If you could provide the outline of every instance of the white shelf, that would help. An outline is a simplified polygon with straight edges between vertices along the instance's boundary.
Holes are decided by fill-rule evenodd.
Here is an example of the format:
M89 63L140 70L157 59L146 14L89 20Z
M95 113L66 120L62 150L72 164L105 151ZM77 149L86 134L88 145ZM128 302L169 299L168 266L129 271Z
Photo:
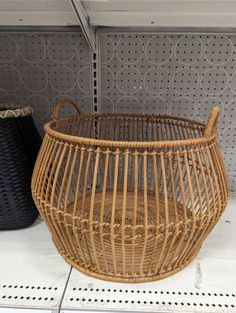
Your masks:
M236 26L236 2L233 0L226 0L222 1L214 0L121 0L73 0L75 5L80 5L82 8L82 13L90 26L133 27L173 27L182 28L195 27L204 29L205 27L214 28L225 27L230 28ZM0 0L0 25L5 26L76 26L80 24L71 5L69 0L52 0L48 1L42 0Z
M39 217L34 225L25 229L14 231L0 231L0 313L24 312L28 308L27 312L58 312L70 271L70 266L65 263L55 248L50 235L45 225Z
M236 200L231 200L230 203L220 221L202 248L197 258L187 267L182 271L164 280L149 283L131 284L114 283L100 280L89 277L73 269L70 278L62 304L62 312L68 312L73 309L74 312L87 311L105 311L172 312L206 312L210 313L223 312L227 312L231 313L236 312L236 215Z
M235 27L236 6L236 2L231 0L218 1L216 0L148 0L112 0L108 1L100 0L84 0L82 3L89 18L89 23L93 26L130 27L173 27L182 28L195 27L199 28L212 27ZM81 2L81 0L75 0L75 2Z
M61 312L65 313L87 311L97 311L101 312L110 311L166 312L203 313L236 313L236 247L235 243L236 233L236 200L231 200L219 223L202 248L198 256L187 268L175 275L161 281L142 284L122 284L98 280L87 276L73 269L70 276L70 266L65 263L54 246L49 233L45 225L40 219L31 227L23 230L13 231L0 231L0 313L34 313L38 312L49 313Z

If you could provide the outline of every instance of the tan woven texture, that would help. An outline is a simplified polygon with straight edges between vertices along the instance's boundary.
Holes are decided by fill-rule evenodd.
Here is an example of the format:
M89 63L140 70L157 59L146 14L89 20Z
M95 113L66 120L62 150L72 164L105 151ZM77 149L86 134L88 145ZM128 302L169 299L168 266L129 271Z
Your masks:
M33 108L29 106L21 106L9 103L0 103L0 119L13 118L24 117L32 114L33 112Z
M213 109L206 124L191 120L168 116L113 114L84 115L77 104L68 99L56 102L52 116L53 120L45 125L46 134L35 166L32 181L32 194L38 208L52 234L56 246L67 262L88 275L108 280L126 282L143 282L161 279L181 270L196 256L203 242L218 221L227 203L228 189L225 169L217 141L216 123L219 113L217 106ZM60 111L65 102L74 105L78 112L75 116L59 118Z

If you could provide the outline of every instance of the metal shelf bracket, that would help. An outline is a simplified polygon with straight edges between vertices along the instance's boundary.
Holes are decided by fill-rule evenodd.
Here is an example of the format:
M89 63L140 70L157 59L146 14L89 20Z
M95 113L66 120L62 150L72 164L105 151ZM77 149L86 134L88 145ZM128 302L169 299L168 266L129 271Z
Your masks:
M96 36L95 27L93 27L89 24L89 20L88 15L82 4L80 0L69 0L70 4L71 4L72 8L76 15L79 21L81 28L88 43L93 52L96 53Z

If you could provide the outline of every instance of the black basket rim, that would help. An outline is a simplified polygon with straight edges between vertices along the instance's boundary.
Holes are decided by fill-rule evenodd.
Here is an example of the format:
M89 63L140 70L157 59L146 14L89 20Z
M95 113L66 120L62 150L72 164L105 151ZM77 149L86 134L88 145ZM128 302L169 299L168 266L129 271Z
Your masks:
M0 119L12 118L23 117L30 115L33 113L33 108L29 106L24 106L18 105L11 103L0 103Z

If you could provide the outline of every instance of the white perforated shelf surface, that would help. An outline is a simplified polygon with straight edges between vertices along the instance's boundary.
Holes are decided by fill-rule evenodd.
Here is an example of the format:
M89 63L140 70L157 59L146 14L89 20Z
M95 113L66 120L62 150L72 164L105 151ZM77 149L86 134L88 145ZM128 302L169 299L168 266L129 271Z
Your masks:
M205 243L196 259L190 265L180 272L164 280L149 283L135 284L130 284L114 283L95 279L87 276L74 269L73 268L62 304L61 311L65 313L71 310L78 311L113 311L166 312L202 312L212 313L221 312L236 313L236 247L235 243L236 237L236 200L231 200L226 210L219 223Z
M187 268L175 275L161 281L142 284L122 284L98 280L87 276L74 269L70 272L70 266L65 263L56 250L44 223L40 219L30 228L14 231L0 231L0 313L45 312L53 312L108 311L168 312L201 313L236 313L236 250L235 246L236 230L236 199L231 199L227 208L219 223L202 248L198 256Z
M25 309L30 309L30 312L57 312L60 306L60 304L70 272L70 266L64 262L54 246L49 233L45 225L39 218L34 225L26 229L11 231L0 231L0 313L21 312L25 312ZM16 309L7 311L7 307Z

